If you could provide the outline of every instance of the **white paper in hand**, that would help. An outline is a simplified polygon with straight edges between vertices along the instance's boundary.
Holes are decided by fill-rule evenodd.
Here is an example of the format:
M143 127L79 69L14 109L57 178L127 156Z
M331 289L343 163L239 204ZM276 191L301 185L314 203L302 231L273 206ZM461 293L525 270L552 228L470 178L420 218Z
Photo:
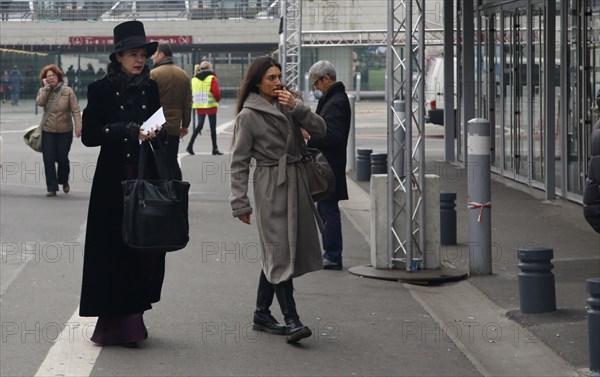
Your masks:
M166 119L163 112L163 108L161 106L156 112L141 125L140 131L141 131L147 134L151 131L155 131L160 128L166 123Z

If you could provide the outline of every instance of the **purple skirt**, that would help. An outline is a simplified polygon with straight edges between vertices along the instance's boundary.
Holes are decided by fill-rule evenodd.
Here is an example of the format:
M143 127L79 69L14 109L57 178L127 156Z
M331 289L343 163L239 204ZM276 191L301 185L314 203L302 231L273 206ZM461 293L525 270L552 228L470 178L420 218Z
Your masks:
M133 314L101 316L99 317L93 334L91 338L93 342L103 346L116 345L123 345L147 339L148 333L143 320L143 313L135 313Z

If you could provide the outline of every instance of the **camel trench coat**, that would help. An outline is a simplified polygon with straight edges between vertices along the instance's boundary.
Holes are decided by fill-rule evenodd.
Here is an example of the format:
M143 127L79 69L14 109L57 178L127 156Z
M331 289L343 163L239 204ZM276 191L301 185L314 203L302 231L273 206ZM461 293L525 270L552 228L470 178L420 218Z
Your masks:
M301 126L313 136L324 136L326 132L326 125L323 119L311 111L309 106L298 100L293 110L270 104L256 93L250 93L235 121L236 136L231 163L231 189L230 200L233 217L253 213L253 208L247 194L248 190L251 158L255 158L256 166L253 176L253 186L257 227L262 250L262 268L269 282L277 284L312 271L322 269L322 255L315 215L317 215L308 187L304 166L300 162L300 146L303 141L300 134L295 128Z

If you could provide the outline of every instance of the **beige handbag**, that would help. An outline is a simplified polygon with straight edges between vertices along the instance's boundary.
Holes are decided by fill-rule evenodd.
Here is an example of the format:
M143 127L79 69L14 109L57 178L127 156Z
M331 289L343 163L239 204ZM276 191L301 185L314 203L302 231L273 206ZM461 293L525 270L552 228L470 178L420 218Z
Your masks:
M42 152L42 128L41 124L38 126L32 127L28 129L23 137L25 144L31 147L34 151L38 152Z

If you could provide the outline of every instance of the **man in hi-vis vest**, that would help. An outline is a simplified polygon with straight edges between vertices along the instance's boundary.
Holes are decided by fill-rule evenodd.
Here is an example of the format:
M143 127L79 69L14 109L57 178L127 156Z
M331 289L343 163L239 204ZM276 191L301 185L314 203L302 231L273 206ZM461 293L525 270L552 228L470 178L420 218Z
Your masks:
M201 133L206 116L208 115L211 133L212 147L212 155L222 155L217 146L216 119L218 103L221 99L221 94L216 75L212 70L212 64L204 60L201 64L196 66L195 75L191 81L193 100L193 107L198 115L198 123L189 143L186 150L189 154L194 155L193 145L196 138Z

